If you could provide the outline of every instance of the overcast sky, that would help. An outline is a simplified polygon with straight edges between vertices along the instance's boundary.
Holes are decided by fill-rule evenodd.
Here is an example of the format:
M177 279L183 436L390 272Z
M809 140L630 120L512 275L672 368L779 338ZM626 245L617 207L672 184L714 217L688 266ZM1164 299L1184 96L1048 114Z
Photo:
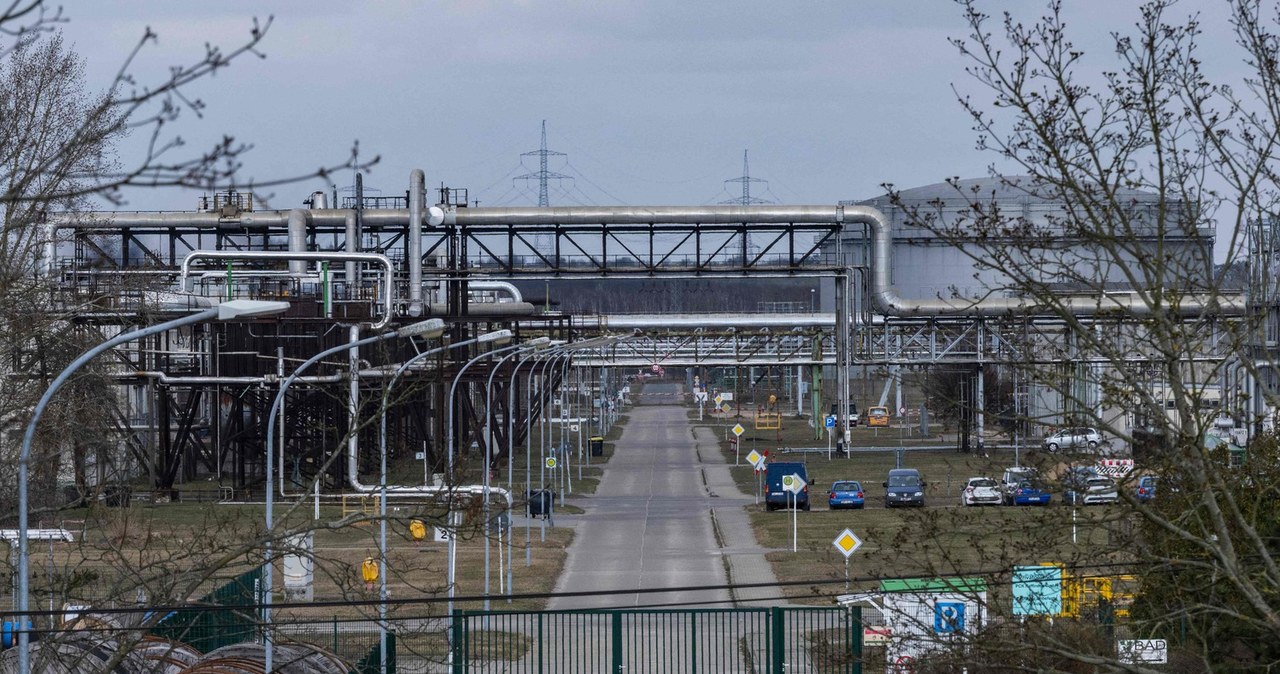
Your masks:
M260 59L248 57L191 90L209 105L203 121L187 117L180 130L196 149L226 133L256 144L246 163L245 178L296 174L342 158L356 138L365 156L383 157L364 182L388 195L403 195L411 168L425 169L429 186L464 187L483 205L534 205L537 185L511 179L538 166L520 153L538 149L540 121L546 119L549 148L567 153L549 166L577 180L552 184L551 204L709 204L742 194L722 181L742 175L743 151L750 150L750 174L769 183L753 186L753 195L795 205L874 197L886 181L903 188L935 183L948 176L979 177L996 157L974 151L974 136L951 87L979 93L947 38L965 35L960 8L944 0L801 2L584 1L456 2L241 1L68 0L65 36L87 60L91 86L103 87L147 25L159 35L159 45L143 52L143 73L200 57L204 41L230 46L247 36L253 17L275 16ZM1132 26L1136 3L1107 0L1066 0L1078 43L1107 59L1107 32ZM193 209L193 194L130 193L129 209ZM1213 15L1218 1L1196 0L1180 8L1208 13L1207 53L1229 55L1229 40ZM294 206L321 183L275 190L274 207ZM1033 20L1043 8L1040 2L1008 2Z

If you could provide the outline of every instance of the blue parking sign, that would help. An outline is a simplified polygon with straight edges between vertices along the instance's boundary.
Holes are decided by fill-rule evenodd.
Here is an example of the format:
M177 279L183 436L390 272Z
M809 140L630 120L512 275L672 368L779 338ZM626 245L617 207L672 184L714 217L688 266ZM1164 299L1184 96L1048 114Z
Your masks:
M965 604L960 602L944 602L940 601L935 604L934 627L936 634L957 634L964 632Z
M824 426L829 429L835 427L835 417L830 415L825 417L824 422Z

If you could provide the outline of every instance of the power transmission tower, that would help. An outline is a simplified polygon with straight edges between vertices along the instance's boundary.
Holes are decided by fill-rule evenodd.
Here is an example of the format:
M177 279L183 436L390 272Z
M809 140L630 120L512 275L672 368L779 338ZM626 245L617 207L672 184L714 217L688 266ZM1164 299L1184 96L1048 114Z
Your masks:
M564 157L568 155L547 148L546 122L542 119L541 130L541 144L539 150L526 152L521 154L523 164L523 157L536 157L538 161L538 170L515 176L514 180L536 180L538 185L538 207L550 207L548 185L550 181L574 180L572 176L552 171L548 167L548 159L553 156ZM552 236L539 234L533 237L533 246L539 250L547 251L554 245Z
M752 183L767 184L767 180L749 177L748 151L744 149L744 166L742 176L724 181L727 192L730 183L740 183L742 196L718 202L727 205L740 205L769 204L775 202L765 199L751 196L751 187Z

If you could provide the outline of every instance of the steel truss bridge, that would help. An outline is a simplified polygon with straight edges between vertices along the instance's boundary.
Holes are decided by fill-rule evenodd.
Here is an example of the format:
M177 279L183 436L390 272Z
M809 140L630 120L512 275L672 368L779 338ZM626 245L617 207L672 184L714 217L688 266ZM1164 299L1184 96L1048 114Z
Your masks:
M542 335L569 342L604 334L620 336L612 346L576 354L574 364L603 370L655 365L737 367L835 366L837 399L848 400L848 370L855 364L902 366L1010 361L1067 363L1080 358L1053 319L909 309L886 288L888 253L878 254L869 268L844 266L839 234L844 227L879 225L868 208L833 206L744 206L588 208L463 208L451 204L426 207L419 184L401 208L328 208L319 192L306 210L255 211L248 195L220 195L211 208L197 212L108 212L50 219L44 268L63 307L76 307L75 324L101 338L150 316L233 297L289 300L294 308L279 322L202 326L117 352L118 381L124 388L116 420L129 451L164 490L199 474L215 475L234 489L248 490L259 479L265 417L281 375L313 353L354 339L356 332L437 316L447 320L454 344L500 327L513 329L519 337ZM460 367L480 352L461 348L441 354L425 370L413 372L389 411L389 452L392 460L423 452L425 473L441 472L445 418L454 417L454 444L465 457L474 445L496 465L505 465L507 448L525 441L526 419L541 417L545 401L521 393L558 386L568 369L529 367L510 375L518 360L479 359L475 368ZM819 277L834 281L834 313L617 316L572 316L538 311L514 293L511 278L634 277ZM385 370L412 355L414 346L368 349L319 367L310 385L289 391L280 462L282 481L303 484L314 478L336 489L348 480L341 454L349 448L362 475L373 470L375 439L359 418L375 412ZM1098 319L1098 328L1123 333L1125 323ZM446 389L458 375L464 392L450 400Z

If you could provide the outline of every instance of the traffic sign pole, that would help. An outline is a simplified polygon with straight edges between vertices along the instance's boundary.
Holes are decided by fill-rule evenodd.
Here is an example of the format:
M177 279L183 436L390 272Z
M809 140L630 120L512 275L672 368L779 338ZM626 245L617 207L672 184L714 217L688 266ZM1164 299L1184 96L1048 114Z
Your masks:
M792 503L793 525L793 540L792 551L797 553L797 522L798 518L797 511L797 493L792 492Z

